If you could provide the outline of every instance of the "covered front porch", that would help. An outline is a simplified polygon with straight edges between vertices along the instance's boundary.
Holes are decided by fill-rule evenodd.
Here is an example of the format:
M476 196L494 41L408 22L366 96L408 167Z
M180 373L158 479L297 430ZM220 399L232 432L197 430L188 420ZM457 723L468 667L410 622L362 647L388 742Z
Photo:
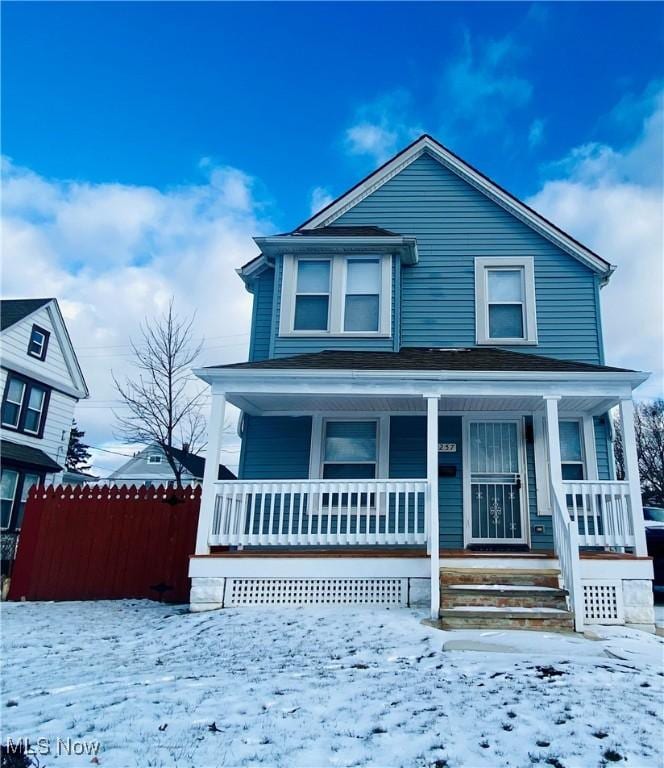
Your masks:
M633 433L632 390L634 374L493 372L409 371L398 376L371 371L322 371L246 370L206 369L203 376L211 382L213 403L209 446L210 456L219 455L225 405L228 401L242 410L243 447L238 481L221 481L205 476L196 555L228 563L241 554L244 564L253 555L261 559L260 573L266 573L265 557L281 561L274 573L297 579L305 560L337 558L338 564L320 566L319 573L332 569L340 577L339 565L357 552L352 570L367 576L387 570L402 578L427 578L431 617L439 616L439 567L463 554L497 558L539 556L556 562L574 614L583 612L581 552L610 552L642 557L646 554ZM608 411L616 405L621 411L628 480L615 480ZM193 558L192 575L212 572Z

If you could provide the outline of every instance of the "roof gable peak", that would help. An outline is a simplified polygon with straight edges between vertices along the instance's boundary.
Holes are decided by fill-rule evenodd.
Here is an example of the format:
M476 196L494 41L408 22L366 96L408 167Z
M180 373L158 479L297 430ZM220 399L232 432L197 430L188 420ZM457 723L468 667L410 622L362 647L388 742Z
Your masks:
M494 181L468 163L428 134L421 136L316 214L301 224L296 230L328 227L337 219L382 186L425 153L448 169L544 237L601 275L606 283L615 268L607 261L524 203Z

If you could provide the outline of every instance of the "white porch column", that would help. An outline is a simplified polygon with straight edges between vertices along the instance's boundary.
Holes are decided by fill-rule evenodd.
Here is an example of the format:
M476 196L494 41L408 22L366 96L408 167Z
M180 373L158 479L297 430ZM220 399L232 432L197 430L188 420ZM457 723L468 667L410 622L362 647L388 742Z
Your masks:
M431 580L431 619L439 619L440 598L439 539L438 488L438 396L428 396L427 401L427 472L429 503L430 576Z
M634 420L634 404L632 398L625 398L620 400L619 408L623 437L624 460L626 479L629 483L630 489L630 503L634 528L635 544L635 553L638 557L647 555L647 549L643 516L640 482Z
M203 482L196 542L195 554L208 554L209 550L208 541L214 510L215 498L215 483L218 478L218 472L224 424L226 398L224 392L215 390L213 384L210 417L208 425L208 445Z
M563 498L562 472L559 430L558 403L560 396L545 396L547 438L548 440L549 464L549 476L553 490L558 500Z

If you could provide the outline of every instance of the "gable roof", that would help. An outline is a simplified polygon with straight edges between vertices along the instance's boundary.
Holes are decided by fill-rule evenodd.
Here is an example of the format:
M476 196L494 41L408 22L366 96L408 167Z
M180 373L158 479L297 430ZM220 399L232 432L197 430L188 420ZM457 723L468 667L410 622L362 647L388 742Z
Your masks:
M538 372L581 373L585 372L634 373L628 369L558 359L527 353L514 352L494 347L446 349L431 348L404 347L398 352L385 352L329 350L286 357L208 367L202 371L218 369L326 370L371 371L407 371L514 372Z
M615 267L533 209L429 135L424 134L385 163L300 225L296 231L327 227L343 214L396 175L425 152L544 237L604 277L603 282L607 282Z
M35 299L4 299L0 300L0 331L3 331L26 317L55 299L51 298L37 298Z
M73 388L67 393L79 399L89 397L89 391L66 325L56 298L38 298L36 299L1 299L0 304L1 324L0 331L5 331L28 317L45 306L46 308L66 364ZM52 383L43 378L44 383Z
M196 479L202 479L204 475L205 464L206 462L205 458L182 449L172 448L172 452L174 457L191 476ZM132 457L126 462L109 475L109 478L121 477L124 469L143 454L156 449L164 453L163 449L156 443L152 443L135 456ZM236 477L225 465L219 464L218 475L218 480L231 479L236 479Z

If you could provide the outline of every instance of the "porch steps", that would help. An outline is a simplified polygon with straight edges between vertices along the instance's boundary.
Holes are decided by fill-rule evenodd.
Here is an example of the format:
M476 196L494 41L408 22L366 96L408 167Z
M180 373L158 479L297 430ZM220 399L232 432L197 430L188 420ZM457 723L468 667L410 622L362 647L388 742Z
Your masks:
M449 629L492 628L548 630L553 631L567 630L572 631L574 627L573 615L567 610L567 591L559 587L559 569L497 568L442 568L440 573L441 591L440 615L442 628Z

